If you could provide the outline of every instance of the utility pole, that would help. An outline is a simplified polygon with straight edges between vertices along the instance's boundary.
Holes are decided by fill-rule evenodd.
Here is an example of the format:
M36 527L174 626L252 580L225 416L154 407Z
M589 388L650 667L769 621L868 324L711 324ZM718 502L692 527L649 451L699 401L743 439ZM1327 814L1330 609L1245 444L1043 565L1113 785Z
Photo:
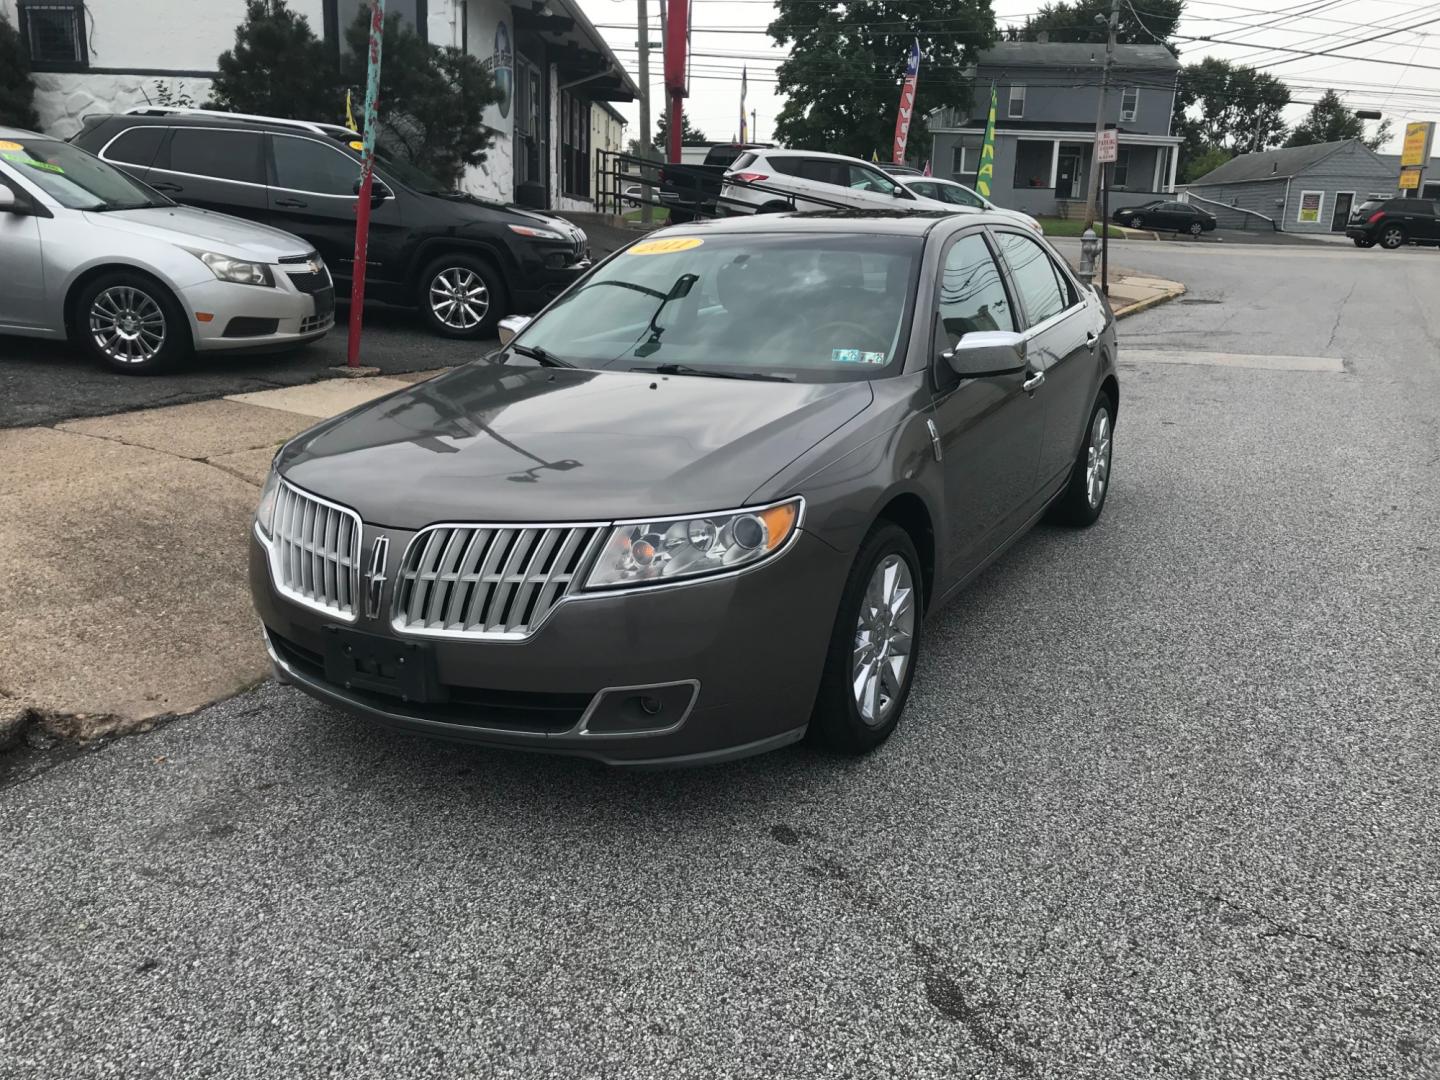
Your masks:
M1105 125L1105 115L1113 61L1120 4L1120 0L1112 0L1111 11L1108 20L1108 32L1106 55L1098 104L1095 134L1087 183L1087 197L1085 219L1087 226L1094 225L1100 166L1096 160L1099 139Z
M637 44L639 52L639 84L640 140L641 156L649 159L651 150L650 88L648 55L650 44L648 21L648 0L637 0L637 26L639 37ZM645 188L641 212L642 222L647 225L652 223L652 205L653 189Z

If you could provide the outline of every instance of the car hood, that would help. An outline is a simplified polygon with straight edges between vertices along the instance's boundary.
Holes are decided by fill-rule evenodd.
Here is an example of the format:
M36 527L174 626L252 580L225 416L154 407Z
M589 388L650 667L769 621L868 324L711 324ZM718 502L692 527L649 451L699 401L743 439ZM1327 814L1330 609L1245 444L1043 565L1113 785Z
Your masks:
M582 229L565 219L550 215L530 211L515 205L491 202L463 192L457 192L444 195L429 193L416 193L423 199L444 205L449 213L462 220L480 222L488 224L521 224L554 230L571 239L578 238L583 240L585 235Z
M586 370L520 367L479 362L377 400L308 431L287 445L278 463L283 475L297 486L351 507L374 524L412 529L438 521L591 521L725 509L747 503L765 480L866 409L874 398L868 382L799 384Z
M200 248L233 257L272 263L284 256L301 255L313 250L313 245L289 233L225 214L184 206L172 206L101 212L87 212L84 217L95 227L175 244L187 248Z

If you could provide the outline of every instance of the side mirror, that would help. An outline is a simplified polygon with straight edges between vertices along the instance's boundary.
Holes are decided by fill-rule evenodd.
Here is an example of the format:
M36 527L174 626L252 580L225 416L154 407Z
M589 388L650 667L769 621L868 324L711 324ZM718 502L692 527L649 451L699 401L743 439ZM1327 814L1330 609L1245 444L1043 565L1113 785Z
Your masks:
M531 316L513 315L504 318L499 321L497 330L499 341L502 347L507 345L528 325L532 318Z
M27 211L18 201L13 191L8 186L0 185L0 212L17 213L23 214Z
M892 197L899 199L914 199L915 195L903 187L898 185L892 189Z
M1022 334L1008 331L977 331L964 334L954 348L943 351L941 355L955 374L963 378L975 378L1015 373L1026 367L1026 341Z

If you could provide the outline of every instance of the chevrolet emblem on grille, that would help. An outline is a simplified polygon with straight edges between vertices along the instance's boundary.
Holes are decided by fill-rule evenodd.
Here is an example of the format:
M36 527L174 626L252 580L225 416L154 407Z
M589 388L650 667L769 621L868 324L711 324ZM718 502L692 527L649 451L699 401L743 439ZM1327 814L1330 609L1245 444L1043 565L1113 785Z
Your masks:
M365 575L366 585L366 616L373 619L380 615L383 590L386 579L385 572L388 550L388 536L378 536L373 545L369 568Z

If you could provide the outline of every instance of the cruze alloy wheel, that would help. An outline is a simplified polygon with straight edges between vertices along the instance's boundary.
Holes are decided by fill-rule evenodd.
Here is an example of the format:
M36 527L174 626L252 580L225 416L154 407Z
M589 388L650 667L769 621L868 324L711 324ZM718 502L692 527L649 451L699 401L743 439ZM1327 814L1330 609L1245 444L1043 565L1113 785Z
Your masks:
M96 349L113 362L124 365L142 365L153 361L163 350L167 334L167 322L164 311L154 297L135 287L124 285L117 285L105 289L96 295L89 307L88 318L90 333Z

